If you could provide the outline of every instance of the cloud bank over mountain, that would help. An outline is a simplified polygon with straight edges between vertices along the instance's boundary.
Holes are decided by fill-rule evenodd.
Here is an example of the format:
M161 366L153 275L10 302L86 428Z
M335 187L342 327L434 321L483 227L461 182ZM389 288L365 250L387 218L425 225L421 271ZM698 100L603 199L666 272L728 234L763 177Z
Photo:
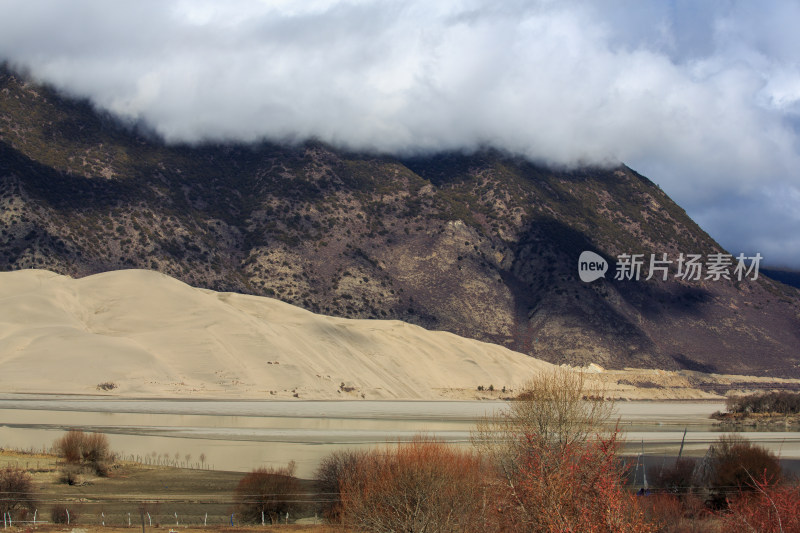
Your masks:
M490 145L558 166L625 163L656 181L719 241L733 252L761 252L771 264L800 265L800 36L794 31L800 15L800 2L739 3L534 1L497 3L486 0L433 2L321 1L170 1L111 2L79 0L71 2L7 0L0 9L0 57L71 94L89 97L97 106L132 121L143 121L170 142L296 140L312 137L343 147L399 153L464 150Z

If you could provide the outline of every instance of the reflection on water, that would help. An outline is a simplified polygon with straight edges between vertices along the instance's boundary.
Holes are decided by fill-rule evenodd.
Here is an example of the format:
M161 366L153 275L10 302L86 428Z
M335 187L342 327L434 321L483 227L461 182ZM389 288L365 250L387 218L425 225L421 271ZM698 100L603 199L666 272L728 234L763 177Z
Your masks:
M205 456L205 466L221 469L243 471L265 465L280 465L295 459L300 476L311 476L320 458L336 449L366 447L408 439L420 432L463 446L469 446L470 432L478 418L505 408L504 402L452 401L422 402L396 401L241 401L125 400L89 398L5 395L0 398L0 446L28 449L48 446L66 429L75 428L106 433L114 450L133 458L163 460L167 456L197 466L201 455ZM719 435L708 416L724 406L720 403L696 402L620 402L616 408L621 427L626 431L629 448L638 452L643 445L647 453L675 453L682 437L684 428L688 428L686 452L699 454ZM754 432L747 436L781 453L783 457L800 457L800 434L795 432Z

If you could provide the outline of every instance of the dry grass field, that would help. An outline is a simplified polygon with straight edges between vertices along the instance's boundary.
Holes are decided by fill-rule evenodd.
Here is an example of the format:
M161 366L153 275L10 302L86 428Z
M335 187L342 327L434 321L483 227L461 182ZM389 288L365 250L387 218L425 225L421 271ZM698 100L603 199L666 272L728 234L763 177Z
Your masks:
M101 477L85 472L80 475L76 484L70 485L59 480L62 466L55 455L2 450L0 454L0 468L7 466L22 468L31 474L35 488L37 506L36 531L89 531L100 530L105 532L141 528L141 509L145 512L146 530L165 531L222 530L230 527L232 513L236 531L248 530L249 524L240 524L236 516L234 491L244 473L145 465L129 462L116 462L107 477ZM322 522L315 519L313 487L309 480L301 480L302 493L296 496L302 503L295 513L290 515L289 524L280 524L280 531L309 531L322 532L330 530L323 525L293 524L297 519L301 522ZM50 508L62 505L70 509L72 516L69 524L50 524ZM13 529L33 529L33 516L28 516L24 524L12 524ZM278 528L270 525L269 518L265 520L269 527ZM259 523L255 529L264 529Z

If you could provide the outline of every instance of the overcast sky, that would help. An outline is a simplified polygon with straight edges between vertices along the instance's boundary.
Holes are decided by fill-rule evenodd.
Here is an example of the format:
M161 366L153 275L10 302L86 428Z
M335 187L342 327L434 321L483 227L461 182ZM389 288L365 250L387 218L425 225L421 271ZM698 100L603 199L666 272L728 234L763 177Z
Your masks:
M0 4L0 56L74 95L89 96L97 106L128 118L146 121L168 141L298 139L312 136L342 147L397 152L466 149L488 144L556 165L624 162L660 185L705 229L733 254L761 252L768 264L800 267L800 31L799 1L509 1L490 0L428 1L313 0L309 1L3 0Z

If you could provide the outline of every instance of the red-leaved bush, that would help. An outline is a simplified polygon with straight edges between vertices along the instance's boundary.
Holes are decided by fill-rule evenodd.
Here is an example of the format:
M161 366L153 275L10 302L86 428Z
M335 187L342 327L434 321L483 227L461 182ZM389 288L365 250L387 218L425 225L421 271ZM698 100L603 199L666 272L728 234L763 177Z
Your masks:
M484 531L484 491L480 459L476 455L424 437L417 437L412 441L382 450L354 456L354 461L348 463L345 471L339 473L340 506L335 515L340 522L356 531L438 532Z
M517 460L518 472L505 486L496 509L498 526L501 531L584 532L646 532L655 530L654 525L647 520L635 497L624 486L624 469L617 455L619 446L618 433L614 432L609 436L560 444L526 433L521 455Z
M756 489L752 491L741 490L736 496L728 499L728 512L721 513L725 531L756 531L760 533L782 532L787 533L800 533L800 490L799 486L779 485L770 481L768 473L764 472L759 478L753 478L750 487Z
M650 521L659 525L658 529L659 533L703 533L718 532L718 517L706 507L703 496L691 493L677 494L656 491L648 494L638 499L639 504Z

